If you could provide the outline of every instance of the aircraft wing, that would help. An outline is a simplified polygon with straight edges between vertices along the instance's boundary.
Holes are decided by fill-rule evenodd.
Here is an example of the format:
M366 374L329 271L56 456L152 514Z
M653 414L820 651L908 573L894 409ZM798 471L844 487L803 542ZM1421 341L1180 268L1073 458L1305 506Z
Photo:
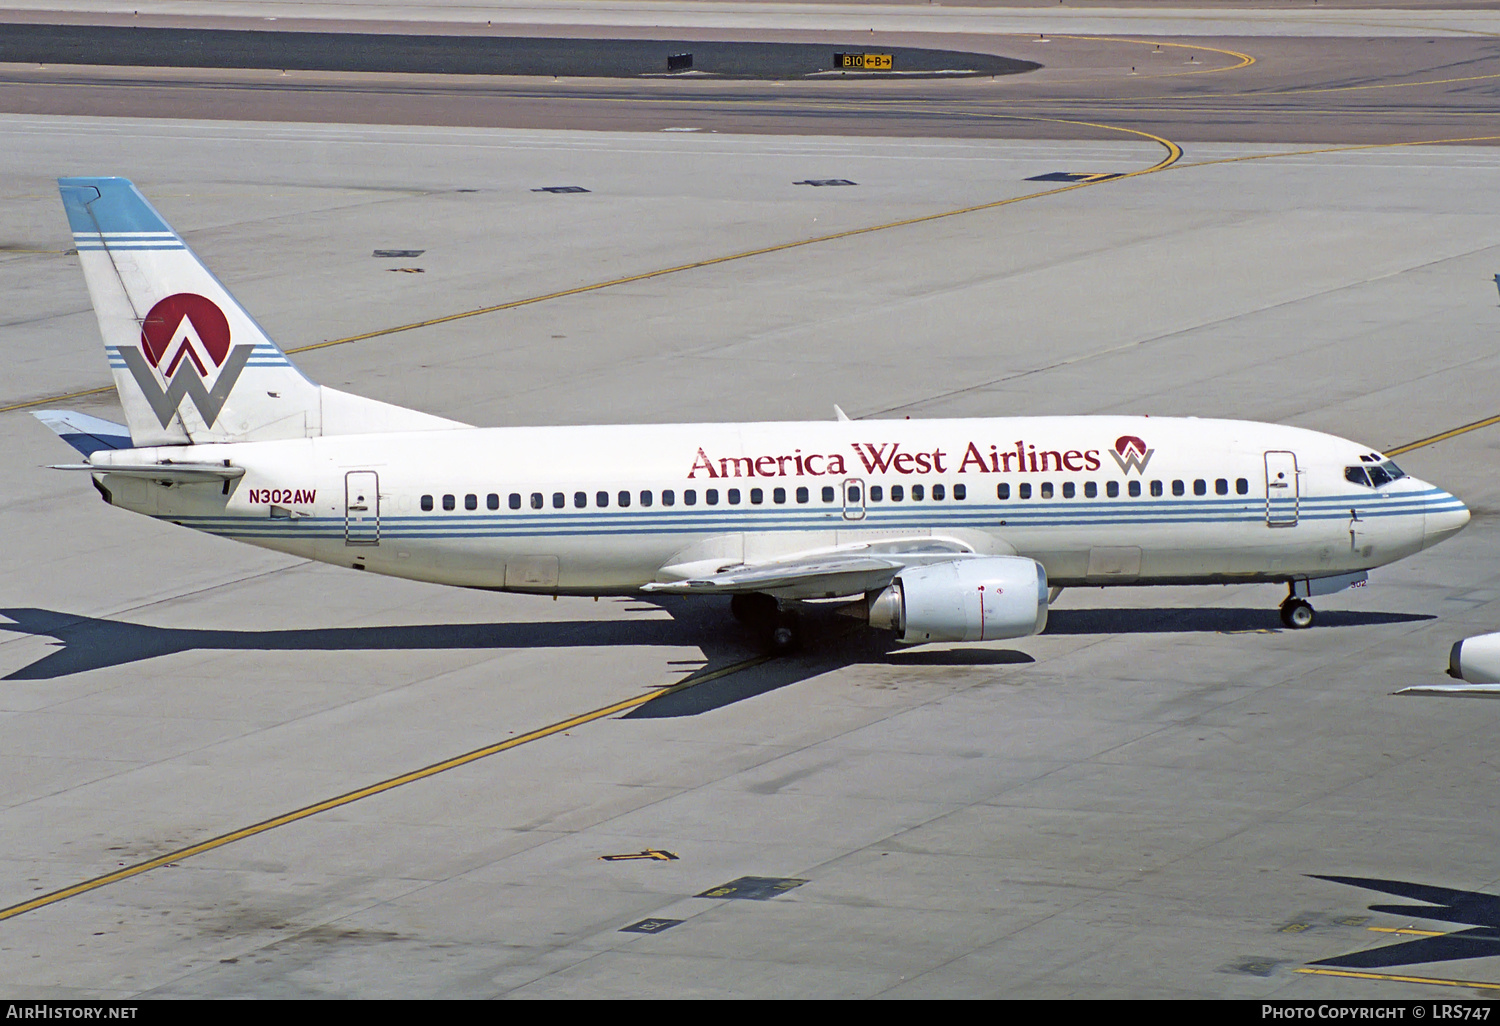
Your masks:
M644 585L642 590L650 592L686 594L731 594L743 592L765 592L788 598L816 598L852 595L885 587L905 565L906 561L893 558L858 554L825 554L821 556L768 563L733 566L721 571L670 582L657 582Z

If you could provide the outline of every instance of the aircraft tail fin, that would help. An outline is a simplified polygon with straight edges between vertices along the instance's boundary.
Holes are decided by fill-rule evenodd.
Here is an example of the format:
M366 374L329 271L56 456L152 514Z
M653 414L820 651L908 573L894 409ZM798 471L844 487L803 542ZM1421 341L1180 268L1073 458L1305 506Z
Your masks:
M140 193L126 178L59 178L59 187L134 445L139 446L263 440L323 435L463 427L459 423L321 387L304 376Z

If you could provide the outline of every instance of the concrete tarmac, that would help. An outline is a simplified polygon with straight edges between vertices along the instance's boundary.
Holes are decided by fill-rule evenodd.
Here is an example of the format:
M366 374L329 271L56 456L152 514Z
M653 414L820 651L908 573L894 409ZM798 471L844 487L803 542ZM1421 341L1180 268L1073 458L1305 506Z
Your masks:
M209 118L0 114L0 530L0 910L120 871L145 870L0 919L0 993L15 997L1163 997L1465 999L1500 990L1495 738L1500 702L1392 695L1405 684L1440 681L1452 641L1500 626L1495 426L1399 454L1400 465L1464 498L1475 518L1454 540L1373 574L1369 587L1321 599L1314 630L1280 630L1274 586L1065 591L1040 638L898 650L826 623L803 654L765 661L719 603L558 600L459 591L350 573L167 527L104 505L80 477L45 469L75 455L28 414L43 404L120 416L53 179L64 174L127 174L285 348L313 380L482 425L826 419L836 402L857 419L1118 412L1233 417L1309 426L1389 449L1496 415L1500 219L1490 200L1500 152L1488 145L1431 145L1437 113L1369 110L1357 145L1276 137L1277 119L1254 106L1223 118L1235 141L1181 140L1154 110L1125 125L1108 90L1077 106L1075 138L1018 138L1017 122L971 117L984 133L943 138L942 99L914 93L902 118L816 111L728 131L721 99L699 120L649 120L635 95L611 130L591 99L578 129L235 120L233 96ZM1261 60L1236 72L1306 86L1308 66ZM1432 111L1465 108L1462 89L1419 85ZM1155 172L1078 184L1034 180L1051 172L1127 172ZM1427 80L1438 61L1369 84Z
M1370 588L1322 600L1318 629L1279 631L1274 587L1066 592L1045 636L1009 644L885 651L868 638L826 638L803 655L742 669L622 718L607 718L9 919L0 924L0 990L19 996L1065 996L1416 997L1456 993L1399 976L1500 983L1500 958L1403 962L1351 980L1314 963L1388 945L1387 928L1452 929L1440 922L1368 910L1391 896L1320 875L1495 894L1492 749L1500 703L1395 698L1399 685L1439 679L1449 644L1500 621L1492 432L1474 432L1400 458L1410 471L1457 491L1477 514L1458 539L1376 574ZM482 424L825 418L836 401L857 417L1132 411L1243 417L1315 426L1386 448L1491 414L1499 225L1482 187L1498 170L1492 148L1405 148L1268 156L1271 146L1197 146L1176 169L310 352L295 359L317 380ZM106 507L79 478L42 469L71 454L22 409L0 417L0 615L4 756L0 901L21 901L680 680L695 668L732 668L755 653L722 608L481 595L357 575L175 530ZM57 172L129 174L284 346L292 347L717 255L1054 188L1026 180L1054 169L1137 170L1158 161L1157 144L792 138L348 127L6 117L2 348L13 361L0 405L105 384L107 374L50 176ZM699 896L744 876L807 881L765 901ZM601 862L600 857L664 850L678 859ZM415 260L372 259L384 247L426 250ZM681 921L658 933L621 932L647 919ZM826 175L858 185L817 189L793 183ZM67 403L108 417L113 398ZM582 184L588 194L532 193L550 184Z

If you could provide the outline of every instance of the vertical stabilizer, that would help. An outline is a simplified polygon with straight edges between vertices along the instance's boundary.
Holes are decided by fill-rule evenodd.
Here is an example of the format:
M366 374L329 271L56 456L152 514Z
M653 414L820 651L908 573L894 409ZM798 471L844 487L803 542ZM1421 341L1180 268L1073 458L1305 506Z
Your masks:
M133 442L138 446L298 438L325 434L458 427L457 423L320 387L306 379L129 181L122 178L63 178L59 187Z

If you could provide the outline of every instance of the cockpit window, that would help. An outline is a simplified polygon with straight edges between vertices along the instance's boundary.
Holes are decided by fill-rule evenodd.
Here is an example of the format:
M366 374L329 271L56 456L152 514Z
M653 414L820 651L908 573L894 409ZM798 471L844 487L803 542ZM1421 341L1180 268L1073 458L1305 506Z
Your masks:
M1388 460L1381 464L1381 468L1387 473L1392 481L1408 476L1392 461Z
M1366 473L1366 468L1362 466L1347 466L1344 472L1346 480L1352 483L1370 488L1370 481Z
M1372 465L1367 468L1373 485L1379 487L1389 483L1391 478L1382 465Z

